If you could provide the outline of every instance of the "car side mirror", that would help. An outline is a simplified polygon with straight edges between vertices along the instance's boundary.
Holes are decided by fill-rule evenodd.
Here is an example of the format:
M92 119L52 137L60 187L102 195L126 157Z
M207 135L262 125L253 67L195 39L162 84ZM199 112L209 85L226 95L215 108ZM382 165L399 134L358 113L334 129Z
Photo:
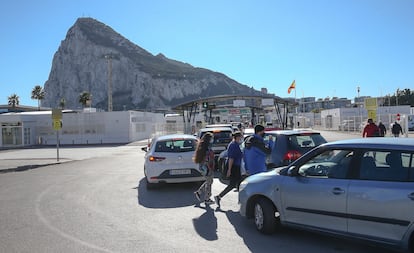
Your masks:
M148 147L146 146L144 147L142 147L141 150L145 152L149 151L148 150Z
M293 177L298 175L296 168L296 166L292 166L288 168L287 175Z

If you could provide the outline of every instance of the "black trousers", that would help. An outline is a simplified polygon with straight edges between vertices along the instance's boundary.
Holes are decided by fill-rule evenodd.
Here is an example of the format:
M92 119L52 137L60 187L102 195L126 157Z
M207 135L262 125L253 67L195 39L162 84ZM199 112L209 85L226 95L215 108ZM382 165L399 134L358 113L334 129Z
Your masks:
M236 188L238 187L240 183L242 178L241 177L240 166L236 165L233 165L231 169L231 174L229 179L229 183L227 186L218 196L221 198L223 197L234 188Z

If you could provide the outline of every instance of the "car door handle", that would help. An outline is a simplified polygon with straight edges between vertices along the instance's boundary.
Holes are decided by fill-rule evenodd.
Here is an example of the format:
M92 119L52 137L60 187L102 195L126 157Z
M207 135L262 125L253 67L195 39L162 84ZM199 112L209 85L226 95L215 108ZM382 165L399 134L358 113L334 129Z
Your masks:
M410 198L412 200L414 200L414 192L410 194L409 193L408 198Z
M332 193L336 195L339 195L345 193L345 190L342 189L338 187L334 187L336 188L333 188Z

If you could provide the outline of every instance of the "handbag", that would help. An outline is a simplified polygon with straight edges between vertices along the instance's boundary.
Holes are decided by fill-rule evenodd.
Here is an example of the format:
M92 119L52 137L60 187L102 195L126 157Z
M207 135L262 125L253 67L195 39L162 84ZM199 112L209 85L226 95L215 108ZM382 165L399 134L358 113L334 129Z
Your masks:
M203 164L199 166L200 173L204 176L206 176L208 172L208 168L206 164Z

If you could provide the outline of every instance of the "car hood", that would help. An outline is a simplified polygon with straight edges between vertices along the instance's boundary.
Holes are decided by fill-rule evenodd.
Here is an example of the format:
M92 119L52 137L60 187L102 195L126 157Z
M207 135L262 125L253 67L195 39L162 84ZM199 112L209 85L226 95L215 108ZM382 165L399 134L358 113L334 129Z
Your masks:
M273 180L275 180L283 174L286 169L286 167L278 167L280 168L275 168L266 172L264 172L253 175L250 176L245 179L249 184L252 183L260 183L264 181Z
M284 170L281 168L277 168L272 170L247 177L242 183L239 193L239 195L248 196L259 195L272 196L278 192L274 190L283 183L283 179L286 177L279 173Z

